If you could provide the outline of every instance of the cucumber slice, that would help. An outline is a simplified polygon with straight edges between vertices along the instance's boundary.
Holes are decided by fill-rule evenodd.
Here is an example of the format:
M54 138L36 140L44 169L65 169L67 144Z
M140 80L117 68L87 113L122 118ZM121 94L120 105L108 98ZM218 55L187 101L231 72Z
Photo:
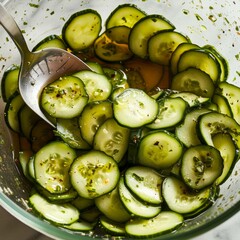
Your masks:
M213 184L218 177L222 174L223 168L223 160L219 151L215 148L211 146L205 145L197 145L199 146L194 146L187 149L184 153L182 157L181 171L181 175L185 183L190 187L194 189L199 190L204 188Z
M120 69L116 69L105 67L103 69L104 73L108 78L112 85L112 92L110 98L113 101L117 95L118 95L126 89L129 88L129 85L127 77L125 73Z
M77 220L79 221L74 222L69 225L62 225L62 227L73 231L90 231L94 229L94 224L88 222L83 220Z
M89 102L98 101L102 101L107 100L110 95L112 90L112 86L110 82L106 76L102 74L99 74L95 72L88 70L82 70L72 75L82 80L85 86L86 92L89 97Z
M128 40L130 32L131 29L125 26L119 26L111 28L108 29L104 32L95 40L94 45L95 54L101 59L106 61L115 62L120 61L124 61L132 57L132 53L129 49L128 44Z
M126 185L131 191L133 193L141 200L150 204L161 204L163 200L161 192L161 187L163 179L159 174L158 172L153 169L147 167L139 166L134 166L127 169L124 176L125 176L125 183Z
M139 200L136 198L134 196L129 190L126 186L124 182L124 178L123 175L120 179L119 184L119 192L120 198L122 202L125 207L129 212L131 214L135 216L147 218L151 218L157 215L161 210L161 205L154 205L156 206L151 205Z
M189 39L185 36L178 32L177 32L169 30L167 31L161 31L155 34L149 39L148 44L148 49L149 59L153 62L164 65L169 65L169 64L172 54L178 46L179 44L189 42Z
M108 155L112 157L115 161L119 163L122 159L126 152L128 147L128 143L130 134L130 129L124 127L120 125L112 118L110 118L105 121L98 129L94 137L93 146L94 150L99 150L104 152Z
M132 29L129 36L129 47L132 52L136 55L142 58L146 58L148 55L148 41L150 38L152 36L157 32L164 30L174 30L174 26L167 19L160 15L147 15L137 22Z
M210 98L206 97L202 97L190 92L176 92L178 93L173 93L168 96L172 98L177 98L179 97L183 99L183 100L187 102L190 107L198 107L205 103L210 102Z
M176 137L166 131L154 131L144 136L141 140L139 144L138 151L138 163L144 166L151 167L157 170L164 169L168 168L172 166L181 158L183 151L183 147L180 141L176 139Z
M57 121L56 126L56 130L54 130L55 135L61 137L62 140L67 143L70 147L78 149L90 149L90 146L82 137L77 118L66 119L62 119L58 118Z
M20 130L26 138L30 139L31 135L31 132L33 128L40 119L40 118L31 108L24 104L19 111L18 115L19 121Z
M8 127L15 132L20 133L19 113L20 110L25 104L19 92L15 92L8 100L6 106L5 104L4 115L5 121Z
M36 178L35 171L34 163L35 159L33 155L31 158L30 156L27 166L27 175L29 180L30 178L30 181L35 182L36 182Z
M194 215L201 210L202 210L211 205L212 192L211 188L206 188L198 192L196 192L189 188L184 182L177 178L173 176L168 176L170 177L165 178L163 182L163 186L162 190L164 199L167 205L172 211L176 212L185 216L189 216Z
M215 111L218 112L219 110L217 104L216 104L212 102L208 102L205 106L202 107L206 107L204 108L208 109L211 111Z
M125 233L125 223L121 223L113 221L112 220L107 218L107 217L103 215L101 216L100 217L100 223L103 228L108 232L115 235L124 235Z
M86 63L91 70L99 74L104 74L103 68L100 64L100 63L92 61L86 61Z
M51 116L57 118L66 118L66 119L75 117L79 116L88 101L88 95L86 92L85 87L83 83L79 78L72 76L64 76L46 86L43 90L41 96L40 103L42 108Z
M226 133L219 133L213 136L213 143L215 147L219 150L221 155L223 159L223 170L221 176L217 178L216 183L218 185L222 184L227 178L231 173L233 169L234 163L237 161L238 157L238 151L236 146L230 134Z
M83 211L81 211L81 219L88 222L93 224L97 223L101 214L100 210L95 206L92 207L87 209L86 209Z
M37 193L34 193L29 199L30 202L33 207L41 216L50 221L55 223L56 224L71 224L74 222L78 220L79 216L80 215L78 210L72 205L68 203L62 204L51 203L47 201L47 200Z
M2 97L4 102L7 102L11 95L13 95L17 90L18 92L18 78L20 69L18 65L11 65L4 73L1 82L1 89Z
M190 67L190 68L176 74L173 78L171 84L171 89L173 90L180 91L184 91L191 92L197 95L202 97L211 98L215 90L215 88L214 84L212 80L208 74L199 69Z
M51 141L53 141L55 138L53 131L53 127L47 123L47 122L42 119L40 119L33 127L31 131L30 137L31 141L31 146L33 151L36 152Z
M79 118L79 124L81 131L82 137L83 137L85 141L87 141L89 145L92 145L94 137L99 127L108 119L113 117L113 114L112 103L108 101L102 101L100 102L92 102L87 104L87 105L82 112Z
M121 125L126 126L131 128L135 128L140 127L151 122L156 118L158 111L158 104L155 99L154 99L149 96L143 91L139 89L129 88L125 90L115 98L113 104L113 108L114 116Z
M30 159L33 155L33 152L30 150L22 150L24 151L20 151L19 154L19 160L21 167L23 173L26 178L30 177L28 175L28 164Z
M58 194L54 193L51 193L47 190L38 184L35 184L35 187L39 194L41 194L41 196L45 197L49 202L61 204L62 203L66 203L71 201L75 199L78 195L78 193L72 188L70 189L66 192Z
M191 67L197 68L203 71L208 74L214 83L218 83L221 72L220 66L214 55L207 51L202 48L200 49L194 49L186 51L181 55L179 60L178 63L178 72L184 71L185 70Z
M203 114L210 112L210 110L203 108L199 108L201 109L195 109L185 115L185 118L183 123L175 128L175 133L179 140L187 147L195 146L201 144L201 142L197 134L196 125L197 125L198 117Z
M104 74L107 76L113 87L113 90L120 88L125 88L123 89L129 88L129 85L127 81L128 80L125 72L120 69L116 69L107 67L103 67Z
M36 180L40 185L51 193L63 193L67 191L71 188L71 185L68 172L71 165L73 161L76 157L76 152L66 144L62 142L57 141L53 141L40 149L35 155L34 161L35 177Z
M79 194L81 196L85 198L92 199L100 196L109 192L115 188L118 182L120 174L117 164L113 159L113 158L109 156L102 152L94 150L92 150L83 154L76 158L71 167L69 173L71 180L73 186Z
M214 94L212 97L212 103L216 104L217 106L217 111L220 113L228 115L229 117L233 117L233 114L229 103L227 99L227 98L222 95L218 94Z
M72 49L76 51L80 51L86 49L92 45L99 34L101 30L101 26L102 22L101 17L97 11L91 9L87 9L75 13L67 20L62 29L62 36L65 43Z
M52 35L48 36L39 42L32 50L33 51L37 51L47 48L55 48L66 49L66 46L62 39L57 35Z
M126 223L125 229L127 234L134 237L144 238L146 239L151 237L155 237L166 233L174 231L182 225L184 220L182 216L182 215L179 214L175 212L169 211L163 211L160 213L155 217L150 219L133 219Z
M240 105L239 100L240 92L240 88L232 84L226 82L222 82L218 84L218 87L217 92L223 96L228 100L233 116L233 117L239 125L240 123Z
M127 88L121 87L114 89L112 92L110 99L113 101L115 101L113 100Z
M225 82L227 80L229 72L229 67L227 62L223 56L217 51L217 49L210 45L205 45L203 48L210 52L210 53L214 55L214 56L217 60L220 66L221 72L219 79L219 82Z
M82 197L78 195L71 203L81 212L94 206L95 204L94 199L87 199Z
M171 57L170 62L170 66L171 72L174 76L178 71L178 62L181 55L186 51L193 49L197 49L201 48L197 45L189 42L185 43L183 43L179 44L172 54Z
M181 98L171 98L167 97L160 100L158 101L159 107L159 111L157 116L155 120L151 123L147 125L146 126L151 129L162 129L171 128L175 126L181 122L185 115L188 105L186 101L185 101Z
M95 199L95 203L97 207L105 216L113 221L118 222L125 222L130 219L131 215L128 213L123 204L120 198L119 194L119 190L118 185L116 188L111 191L111 192L99 197Z
M205 114L201 116L198 122L197 127L199 131L199 135L207 145L214 146L212 138L215 134L220 133L229 133L232 137L233 138L236 145L237 145L238 149L240 149L240 125L232 118L226 115L216 112L211 112Z
M123 5L119 5L108 17L106 21L106 28L108 29L117 26L126 26L130 28L132 28L135 24L137 22L142 18L146 16L146 14L135 5L133 4L121 4Z

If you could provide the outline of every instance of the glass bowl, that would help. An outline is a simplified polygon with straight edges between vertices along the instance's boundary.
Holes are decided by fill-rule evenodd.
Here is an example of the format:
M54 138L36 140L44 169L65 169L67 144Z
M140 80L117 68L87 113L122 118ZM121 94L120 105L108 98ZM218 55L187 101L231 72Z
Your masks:
M208 44L216 47L221 54L225 57L229 64L229 73L228 82L240 86L240 1L220 0L207 1L195 0L113 0L47 0L29 1L7 0L2 2L19 24L20 28L24 30L24 35L30 49L45 37L51 34L61 34L61 29L66 19L75 12L87 8L95 9L100 13L103 19L103 24L106 18L119 4L128 3L136 4L141 9L150 14L154 13L163 15L173 23L178 31L184 33L189 36L192 42L202 46ZM21 221L34 229L47 235L55 239L69 240L80 239L86 239L94 237L104 238L94 232L90 234L73 232L59 228L37 217L32 213L28 203L28 198L31 187L22 174L18 166L18 137L8 130L4 121L4 103L0 98L0 109L1 113L0 118L1 127L0 134L0 204L8 211ZM183 227L176 232L157 237L157 239L186 239L197 235L212 229L232 216L240 209L240 191L239 186L240 162L237 162L231 176L228 179L220 188L220 196L212 207L197 217L190 221L186 221ZM4 71L12 64L20 64L20 54L11 40L4 30L0 27L0 77L2 77Z

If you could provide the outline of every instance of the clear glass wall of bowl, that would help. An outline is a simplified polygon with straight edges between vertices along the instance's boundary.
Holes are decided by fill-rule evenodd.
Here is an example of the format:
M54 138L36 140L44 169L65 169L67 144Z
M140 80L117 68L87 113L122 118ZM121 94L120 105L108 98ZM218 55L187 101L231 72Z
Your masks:
M219 1L181 0L183 1L167 0L128 0L81 0L49 0L29 1L9 0L3 2L6 7L17 21L21 29L24 29L24 35L28 44L30 49L43 38L51 34L61 34L61 28L66 20L72 13L88 8L97 10L101 15L103 19L103 24L107 16L120 4L127 3L131 3L135 4L149 14L161 14L171 21L179 32L187 34L193 42L202 46L207 44L215 46L219 51L228 60L230 72L228 81L239 86L240 86L240 59L240 3L236 1L223 0ZM0 122L1 126L0 133L0 204L15 216L26 224L43 233L54 238L69 240L79 239L79 233L74 233L58 228L35 216L32 212L28 204L28 198L31 187L22 175L19 165L17 153L18 151L18 137L9 131L5 125L3 112L5 105L0 98ZM185 225L178 231L158 238L159 239L186 239L199 233L204 232L214 227L230 217L240 209L240 192L239 188L240 170L239 162L235 167L231 176L221 187L220 197L212 207L201 215L190 221L186 221ZM11 64L20 64L20 55L11 40L1 27L0 30L0 78L4 72ZM101 230L87 236L83 234L84 238L91 238L92 234L96 234L101 237Z

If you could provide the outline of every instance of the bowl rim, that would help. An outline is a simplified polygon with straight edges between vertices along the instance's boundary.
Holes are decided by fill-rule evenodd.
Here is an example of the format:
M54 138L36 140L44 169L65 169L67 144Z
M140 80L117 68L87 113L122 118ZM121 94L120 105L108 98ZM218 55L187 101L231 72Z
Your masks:
M60 228L28 212L19 206L10 199L2 192L0 192L0 205L8 212L20 221L30 227L46 236L56 239L61 240L69 240L69 236L71 236L71 240L79 240L79 236L83 239L92 239L91 234L90 237L88 232L86 235L80 233L78 234L72 234L73 232L66 229ZM185 239L196 237L213 229L219 225L226 221L235 215L240 209L240 201L233 206L229 209L225 211L218 216L206 222L202 225L198 227L197 232L195 228L188 231L182 232L174 231L176 232L171 233L171 240L187 240ZM160 236L162 240L169 240L169 234L152 237L151 239L159 239ZM102 239L102 237L94 237L94 239ZM127 239L136 239L131 237ZM105 236L104 239L108 239Z

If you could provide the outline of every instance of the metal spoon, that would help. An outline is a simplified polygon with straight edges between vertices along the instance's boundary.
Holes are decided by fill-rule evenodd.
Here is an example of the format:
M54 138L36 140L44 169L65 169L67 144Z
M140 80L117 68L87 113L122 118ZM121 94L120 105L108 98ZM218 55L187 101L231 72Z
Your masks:
M44 115L39 105L39 101L40 95L44 87L52 81L57 79L61 76L85 69L90 69L86 64L77 57L70 53L64 50L55 48L50 48L46 49L36 52L31 52L28 48L25 40L17 24L13 18L0 3L0 23L8 33L14 42L18 49L21 55L21 68L19 78L19 90L22 97L26 104L37 114L43 119L53 126L55 125Z

